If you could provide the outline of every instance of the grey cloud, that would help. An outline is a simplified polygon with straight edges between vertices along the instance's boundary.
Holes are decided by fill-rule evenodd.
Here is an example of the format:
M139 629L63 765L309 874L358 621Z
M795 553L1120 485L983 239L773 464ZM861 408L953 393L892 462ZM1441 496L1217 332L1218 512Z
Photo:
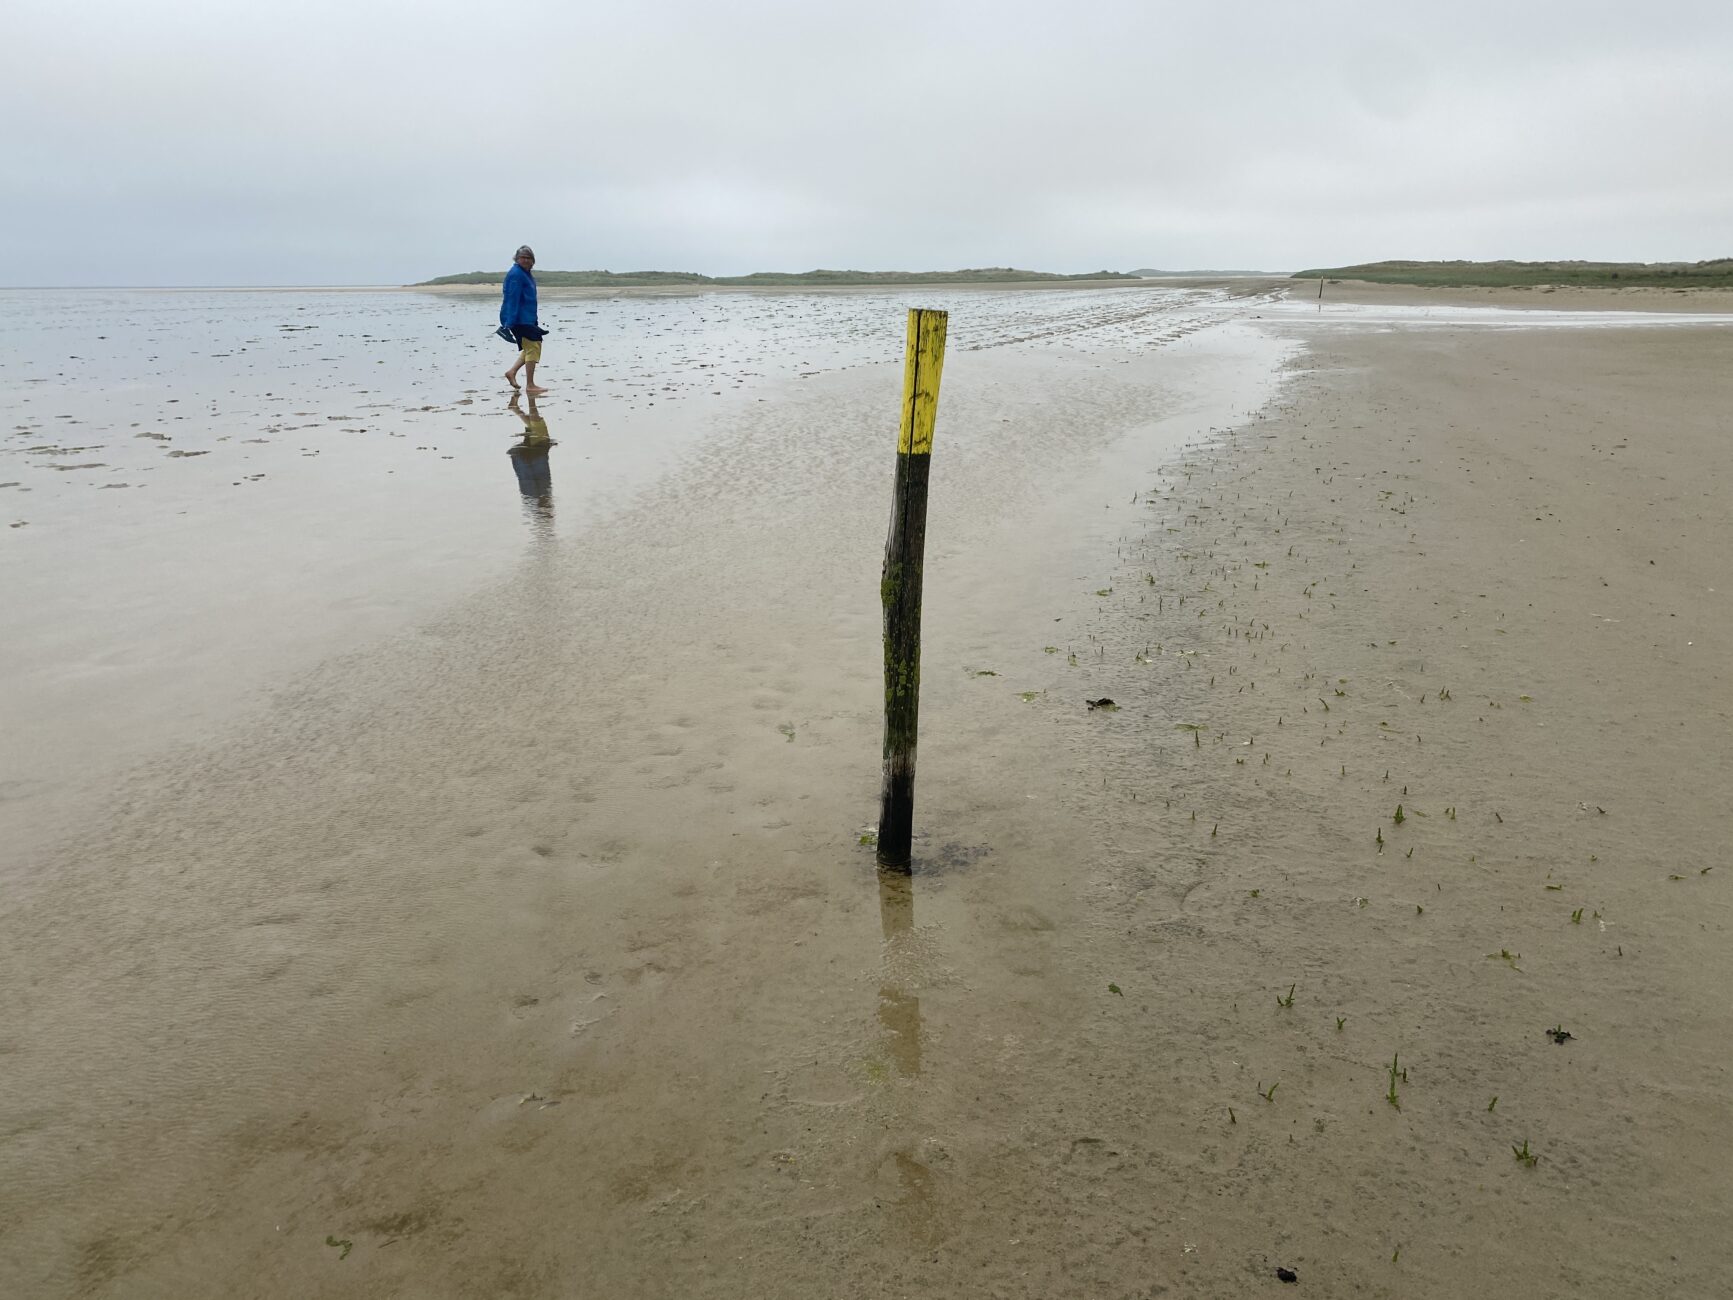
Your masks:
M0 27L0 283L388 283L504 263L519 241L535 243L544 267L683 268L709 271L1014 263L1068 271L1153 264L1286 266L1378 256L1708 257L1729 252L1733 187L1717 158L1733 128L1733 10L1717 4L1254 4L1048 3L732 4L382 3L88 0L77 8L13 0Z

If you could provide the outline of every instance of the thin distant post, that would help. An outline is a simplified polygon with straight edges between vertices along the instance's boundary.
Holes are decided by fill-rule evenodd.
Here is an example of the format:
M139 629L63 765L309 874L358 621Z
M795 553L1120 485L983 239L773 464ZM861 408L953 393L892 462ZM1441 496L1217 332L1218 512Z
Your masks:
M919 695L920 635L924 549L930 463L948 318L944 311L912 308L908 314L905 372L891 518L881 580L884 631L885 717L881 803L876 859L883 868L910 870Z

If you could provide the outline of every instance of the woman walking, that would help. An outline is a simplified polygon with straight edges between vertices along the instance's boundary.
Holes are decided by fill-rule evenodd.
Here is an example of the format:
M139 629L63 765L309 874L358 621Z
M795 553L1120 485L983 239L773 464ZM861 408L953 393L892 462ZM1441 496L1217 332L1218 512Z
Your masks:
M508 331L520 347L518 358L504 376L514 389L518 388L517 375L520 369L525 370L525 389L531 396L543 394L547 390L535 384L535 370L541 358L541 341L545 334L538 322L536 283L532 273L536 255L526 244L518 249L504 282L500 322L503 330Z

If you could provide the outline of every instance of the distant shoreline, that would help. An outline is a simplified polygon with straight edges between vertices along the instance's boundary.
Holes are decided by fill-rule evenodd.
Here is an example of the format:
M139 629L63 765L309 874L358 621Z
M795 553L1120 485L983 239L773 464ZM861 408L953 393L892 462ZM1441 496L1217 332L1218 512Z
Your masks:
M1733 288L1643 286L1627 281L1609 284L1473 286L1419 285L1328 278L1323 305L1451 305L1529 309L1684 313L1733 312ZM542 287L543 297L551 301L626 298L692 297L707 294L864 294L923 287L948 292L986 291L1041 292L1070 289L1131 291L1182 288L1218 288L1237 298L1278 290L1288 297L1309 302L1315 300L1316 282L1276 273L1264 276L1168 276L1133 279L1013 282L930 282L924 285L750 285L684 284L653 286ZM15 286L0 288L0 295L40 293L249 294L420 294L497 300L497 283L425 286L377 285L295 286Z
M1129 290L1180 287L1232 286L1244 290L1244 286L1286 286L1289 282L1282 276L1251 278L1209 276L1193 278L1183 277L1013 281L931 281L899 283L829 284L822 283L726 284L721 283L599 286L539 285L543 296L582 298L685 296L716 293L733 294L853 294L925 289L943 289L949 291L1059 291L1071 289L1104 289ZM462 296L498 295L499 282L476 284L407 285L403 291Z
M561 271L542 269L535 278L543 288L745 287L750 288L891 286L964 283L1008 284L1061 282L1134 281L1144 278L1140 272L1121 272L1104 269L1086 273L1051 273L1012 267L983 267L938 271L873 271L818 269L802 272L760 272L731 276L713 276L695 272L648 270L614 272L605 270ZM499 285L507 272L503 269L443 275L407 287L420 288L465 285Z
M387 284L374 285L171 285L84 285L76 286L54 285L34 285L0 286L0 293L57 292L238 293L323 293L396 292L404 290L404 286Z
M1250 276L1214 275L1017 280L932 280L897 282L829 283L784 282L746 283L697 282L585 285L538 284L542 292L587 296L686 294L717 292L773 293L778 292L864 292L925 287L955 289L1055 289L1115 287L1132 288L1159 285L1195 285L1255 282L1286 283L1285 275ZM69 292L222 293L435 293L464 295L499 294L501 279L486 282L359 285L283 285L167 286L133 285L75 286L38 285L0 286L0 293Z
M1733 259L1726 258L1692 262L1658 263L1567 261L1421 261L1397 260L1295 271L1292 280L1336 279L1419 287L1470 288L1571 287L1620 289L1625 287L1733 289Z

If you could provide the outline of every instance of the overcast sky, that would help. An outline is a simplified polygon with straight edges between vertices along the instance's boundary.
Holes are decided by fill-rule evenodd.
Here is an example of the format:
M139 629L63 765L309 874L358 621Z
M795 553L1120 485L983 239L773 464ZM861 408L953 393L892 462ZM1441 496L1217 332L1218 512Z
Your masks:
M1282 269L1394 257L1688 259L1733 255L1733 1L1381 1L1023 0L509 0L5 0L0 6L0 284L382 284L505 265L520 241L535 245L542 269L688 269L717 274L814 268L923 269L1002 265L1051 270L1222 267Z

